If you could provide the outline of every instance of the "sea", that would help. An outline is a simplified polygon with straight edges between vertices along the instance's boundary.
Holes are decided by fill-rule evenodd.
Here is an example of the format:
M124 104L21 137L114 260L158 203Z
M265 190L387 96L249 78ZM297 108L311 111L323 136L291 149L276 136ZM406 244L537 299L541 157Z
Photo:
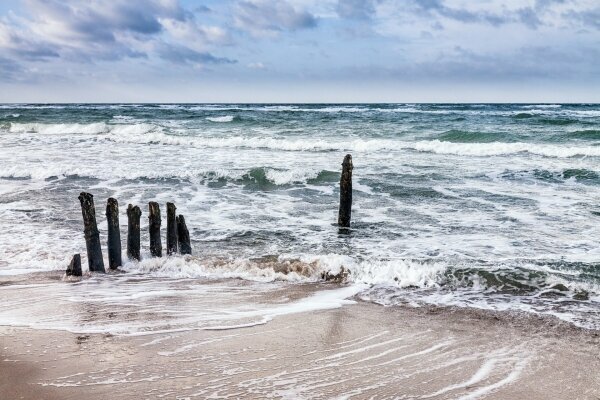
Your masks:
M552 316L584 328L600 329L600 104L4 104L0 106L0 284L0 324L72 331L135 334L203 328L251 326L285 313L343 306L352 301L368 301L391 307L452 306ZM79 192L92 192L106 264L106 201L111 196L119 201L124 273L86 274L81 281L62 276L73 254L81 253L85 272L87 265ZM194 255L153 258L149 255L148 204L157 200L163 213L163 246L166 232L166 202L176 203L177 213L186 216ZM340 231L337 225L341 163L346 153L353 156L353 201L351 229ZM127 204L141 206L142 261L126 259ZM295 285L311 285L317 292L304 300L280 298L267 305L253 302L254 294L276 290L278 294ZM47 304L98 314L94 319L71 313L48 313ZM227 296L247 299L244 306L228 305ZM107 310L125 313L122 318L100 317ZM325 277L338 274L343 282L326 282Z

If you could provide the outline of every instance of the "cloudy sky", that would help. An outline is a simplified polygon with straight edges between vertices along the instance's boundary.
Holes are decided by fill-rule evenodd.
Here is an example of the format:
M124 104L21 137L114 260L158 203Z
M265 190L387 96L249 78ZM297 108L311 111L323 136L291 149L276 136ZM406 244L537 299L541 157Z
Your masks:
M408 102L560 101L600 102L600 0L194 0L1 0L0 5L0 102Z

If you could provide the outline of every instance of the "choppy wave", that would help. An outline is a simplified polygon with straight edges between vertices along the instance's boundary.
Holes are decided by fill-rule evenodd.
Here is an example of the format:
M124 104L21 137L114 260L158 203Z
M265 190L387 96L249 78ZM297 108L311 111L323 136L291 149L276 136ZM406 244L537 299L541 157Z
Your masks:
M591 140L600 140L600 129L591 129L589 130L580 130L564 134L563 137L564 138L588 139Z
M213 122L231 122L233 121L235 117L230 115L225 115L227 116L210 117L206 117L206 120Z
M447 154L477 156L492 156L525 153L547 157L560 158L568 158L578 156L600 157L600 146L573 146L542 144L522 143L524 142L508 143L497 142L489 143L468 143L470 144L443 142L438 140L431 141L422 141L407 145L407 148L413 148L418 151L431 152L439 154Z
M485 143L502 141L507 139L507 135L502 133L490 132L478 132L459 130L450 130L438 136L438 140L459 143Z
M0 179L11 180L25 180L30 179L52 181L60 179L81 180L95 179L150 180L170 180L174 179L190 181L198 183L207 183L216 182L238 184L265 189L294 184L315 184L328 183L339 180L339 172L309 168L286 169L267 167L256 167L248 170L238 169L219 169L209 170L176 168L151 172L146 171L142 173L117 167L110 169L82 167L59 167L33 166L26 168L13 166L4 169L0 174Z
M335 254L326 255L280 256L273 255L253 259L199 258L187 256L144 260L138 263L127 263L125 269L130 272L148 274L156 277L179 278L239 278L257 281L274 281L278 280L314 282L322 280L327 276L337 276L348 282L372 285L379 285L409 289L442 289L449 290L476 289L479 293L494 294L492 293L555 298L569 298L575 301L600 301L600 276L593 264L547 264L542 261L522 262L521 268L488 265L472 266L472 262L399 259L395 260L358 260L353 257Z
M509 179L516 179L531 178L552 183L563 183L569 181L573 181L581 183L592 184L600 183L600 173L591 169L579 168L567 168L569 169L557 170L539 169L520 171L508 170L498 175L501 177Z
M384 150L411 150L441 154L473 156L494 156L524 153L553 158L568 158L577 156L600 157L600 146L579 146L536 143L491 141L498 139L496 134L464 131L450 131L442 135L440 139L409 142L390 139L358 139L341 141L322 138L279 138L264 136L247 136L205 137L197 135L177 135L166 133L162 127L146 123L109 125L105 123L76 124L46 124L38 123L24 124L12 123L9 130L12 133L69 134L89 134L101 139L124 143L178 145L205 148L237 148L264 149L288 151L339 151L372 152ZM584 135L595 135L595 131L585 131Z
M105 133L109 133L117 135L129 135L142 134L161 130L161 128L155 125L147 123L123 124L108 124L103 122L85 124L79 123L61 123L57 124L45 123L10 123L9 132L21 134L26 133L37 133L45 135L62 135L77 134L96 135Z

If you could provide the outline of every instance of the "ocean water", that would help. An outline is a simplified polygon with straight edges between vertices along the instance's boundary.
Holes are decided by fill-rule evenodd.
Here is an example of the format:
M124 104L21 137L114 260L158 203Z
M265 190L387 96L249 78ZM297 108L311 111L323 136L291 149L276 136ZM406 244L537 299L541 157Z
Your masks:
M588 328L600 328L600 104L355 104L351 105L155 104L68 105L0 105L0 274L7 279L41 271L64 270L73 253L81 253L84 269L87 264L78 195L83 190L94 194L104 253L106 240L105 206L107 197L115 197L120 203L123 246L126 238L126 209L128 202L142 207L142 263L125 261L123 276L93 277L69 289L53 284L9 285L0 286L0 296L13 312L0 314L0 322L55 328L54 324L31 319L34 301L24 301L19 293L28 293L28 298L72 302L99 299L120 304L147 296L209 296L208 288L226 278L242 278L246 297L254 290L279 290L285 286L321 281L323 272L348 270L347 286L331 304L342 304L348 293L380 304L432 304L549 314ZM147 202L160 201L164 218L166 201L174 201L189 227L195 257L152 259L148 255ZM336 227L341 161L348 152L354 157L353 223L350 233L340 233ZM270 312L243 314L243 323L263 323ZM197 313L190 311L181 324L198 324ZM119 324L117 331L133 333L133 322L128 329ZM75 320L69 330L82 330ZM96 297L84 295L96 287Z

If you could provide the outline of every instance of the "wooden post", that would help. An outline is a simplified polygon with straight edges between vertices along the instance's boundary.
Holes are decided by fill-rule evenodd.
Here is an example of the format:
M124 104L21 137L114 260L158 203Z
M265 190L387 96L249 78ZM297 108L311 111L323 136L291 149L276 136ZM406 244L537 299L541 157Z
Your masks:
M74 255L73 255L72 259L66 271L66 275L69 276L76 276L78 277L82 276L81 259L80 254L76 254Z
M190 240L189 232L183 215L179 215L176 219L177 223L179 250L180 254L192 254L192 250Z
M93 199L93 195L89 193L81 192L78 198L80 200L84 225L84 231L88 260L89 272L105 272L104 264L102 256L101 246L97 226L95 214L95 209Z
M161 219L159 204L155 202L149 202L149 224L150 246L150 252L153 257L162 257L162 246L160 233Z
M338 219L338 225L343 228L350 228L352 200L352 173L353 167L351 154L347 154L344 159L342 164L343 168L340 183L340 201Z
M141 259L140 254L140 218L142 213L139 207L129 204L127 209L128 223L127 250L127 255L129 259L135 260L139 261Z
M108 260L110 269L115 269L122 265L122 251L120 233L119 217L118 204L117 200L113 198L108 198L106 209L106 214L108 226L108 239L107 243L108 247Z
M178 237L176 217L176 208L173 203L167 202L167 255L172 255L177 253Z

